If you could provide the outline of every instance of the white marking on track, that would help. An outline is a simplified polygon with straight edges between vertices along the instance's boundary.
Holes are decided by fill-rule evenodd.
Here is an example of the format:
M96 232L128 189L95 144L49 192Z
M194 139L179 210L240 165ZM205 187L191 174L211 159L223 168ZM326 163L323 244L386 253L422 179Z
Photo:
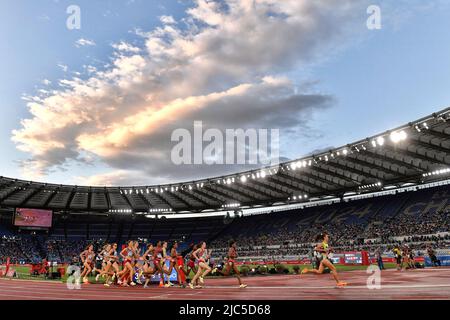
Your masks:
M245 289L236 288L236 290L243 291L250 289L261 289L265 290L270 289L332 289L336 288L341 289L362 289L360 288L368 289L367 286L355 286L349 285L344 287L328 286L250 286ZM382 285L382 288L392 289L399 288L425 288L446 287L450 287L450 284L438 285L434 285L428 284L426 285ZM236 287L222 286L211 286L202 289L232 289Z

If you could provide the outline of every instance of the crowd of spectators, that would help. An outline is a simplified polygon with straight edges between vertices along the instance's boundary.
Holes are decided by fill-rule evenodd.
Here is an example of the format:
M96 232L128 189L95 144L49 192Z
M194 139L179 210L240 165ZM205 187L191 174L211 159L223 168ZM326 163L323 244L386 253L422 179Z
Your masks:
M314 244L316 235L327 230L331 237L331 246L337 250L344 251L354 251L367 250L371 252L378 250L388 251L395 245L407 243L417 250L425 250L427 244L431 243L436 248L450 248L450 234L439 235L435 234L450 231L450 215L448 211L442 211L421 213L416 215L401 214L384 220L373 219L364 223L330 223L288 226L277 228L271 232L257 233L249 236L244 228L240 235L224 235L208 244L208 248L212 248L216 257L226 254L229 240L233 239L238 242L240 256L247 257L287 257L304 256L310 254ZM97 249L102 245L103 241L52 239L4 236L0 241L0 264L4 264L6 257L10 257L11 262L19 264L30 263L37 263L44 259L61 263L71 262L89 243L94 243Z
M289 257L306 255L310 254L316 236L320 233L325 231L330 234L332 247L341 251L355 251L364 250L373 251L377 249L388 251L395 245L409 244L417 250L425 250L427 243L432 243L434 247L450 248L450 235L432 236L432 234L450 232L450 214L448 210L442 211L426 212L414 215L401 214L397 216L383 220L373 219L364 223L355 224L331 223L296 226L294 230L286 228L282 228L269 233L257 234L250 237L245 235L223 236L209 244L217 255L225 255L227 248L227 243L232 239L238 242L241 256L252 257L276 256L281 257ZM403 235L404 239L397 239Z

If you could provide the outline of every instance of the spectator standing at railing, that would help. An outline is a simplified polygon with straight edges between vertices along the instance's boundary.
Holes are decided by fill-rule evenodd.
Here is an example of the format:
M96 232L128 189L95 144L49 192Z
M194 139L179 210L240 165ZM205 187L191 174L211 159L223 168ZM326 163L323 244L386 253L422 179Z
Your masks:
M384 270L385 269L384 264L382 258L382 252L381 248L377 248L377 249L375 253L375 254L377 261L378 266L380 270Z
M430 244L427 248L427 254L429 255L431 262L434 267L439 266L441 266L440 260L438 258L437 260L436 254Z

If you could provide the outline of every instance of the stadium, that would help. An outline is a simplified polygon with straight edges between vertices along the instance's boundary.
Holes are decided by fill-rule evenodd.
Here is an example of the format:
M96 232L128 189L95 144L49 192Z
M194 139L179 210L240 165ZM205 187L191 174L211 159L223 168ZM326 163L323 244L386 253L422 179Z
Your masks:
M129 240L137 240L141 257L147 245L162 241L178 245L178 252L183 256L191 252L191 245L206 241L211 252L208 262L213 269L205 287L197 290L207 294L209 299L318 299L325 296L337 299L448 299L449 284L444 281L450 274L449 194L450 109L445 109L399 127L331 150L271 167L185 183L126 187L97 187L49 184L2 177L0 181L1 227L0 261L3 265L3 277L7 279L22 279L23 283L1 279L1 299L75 299L79 298L100 299L205 299L175 285L164 289L157 286L158 279L152 278L154 284L145 289L138 285L132 288L106 287L92 278L83 290L67 290L64 283L68 278L67 269L76 265L79 254L91 243L98 251L107 243L115 243L125 249ZM334 286L330 275L325 273L314 279L312 275L300 275L302 269L314 262L313 250L316 235L326 231L330 236L333 253L331 259L348 285L337 292L330 291ZM226 264L228 242L232 239L237 242L239 254L236 260L243 280L249 287L240 290L232 277L225 278L215 270ZM369 265L382 265L380 290L371 290L367 281ZM409 260L396 269L395 247ZM172 270L169 281L177 282L177 270ZM125 297L121 290L128 290Z
M93 316L89 307L107 317L156 316L185 319L275 316L294 309L296 318L312 311L314 317L361 316L371 311L382 316L389 314L384 307L392 299L394 309L401 314L425 310L429 315L449 308L400 304L408 301L450 300L450 43L448 39L450 3L440 0L377 1L359 0L137 0L93 1L46 0L40 1L10 1L0 16L0 130L0 304L18 314L65 316ZM359 314L353 306L371 304ZM51 301L42 311L33 307Z

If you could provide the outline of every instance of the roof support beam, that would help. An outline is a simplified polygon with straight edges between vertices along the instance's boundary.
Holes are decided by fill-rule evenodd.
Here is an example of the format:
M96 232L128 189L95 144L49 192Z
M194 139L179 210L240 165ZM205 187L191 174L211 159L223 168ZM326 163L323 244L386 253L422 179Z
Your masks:
M447 165L448 163L440 161L434 157L429 156L427 152L423 155L416 152L411 151L403 148L397 147L399 148L394 148L390 146L384 146L386 147L393 151L399 150L397 151L400 152L414 158L418 158L424 161L427 161L432 163L441 165L443 164Z
M387 155L387 152L383 155L378 154L375 150L367 150L365 151L363 150L359 153L366 154L371 157L373 157L379 159L383 161L388 161L395 164L399 166L405 167L409 169L414 171L418 171L417 174L421 172L425 172L426 171L422 168L411 163L408 163L404 161L399 160L391 156Z
M265 180L265 183L263 183L257 180L253 180L252 178L251 183L252 183L260 186L266 189L270 189L271 191L276 193L280 195L281 197L279 198L286 196L284 197L288 197L291 194L287 193L279 188L276 187L276 183L275 186L272 186L270 182L270 179ZM291 188L290 186L289 188Z
M338 183L333 182L332 180L328 180L312 174L306 171L302 171L300 174L308 177L312 179L314 179L322 182L323 183L330 185L338 186L339 188L344 187L346 186Z
M381 179L380 177L369 172L364 171L357 168L348 166L347 163L342 164L336 161L328 161L326 164L331 167L338 168L342 170L351 172L358 175L358 176L362 177L361 181L363 181L369 177L377 179ZM367 165L363 167L367 168Z
M244 185L245 184L231 184L229 187L233 188L234 187L238 188L238 190L249 190L254 193L257 194L263 198L264 199L260 199L253 196L251 197L257 200L266 200L267 196L268 197L270 198L272 195L266 191L267 192L264 192L253 187L248 182Z
M311 165L310 170L312 170L326 174L330 174L335 176L342 180L344 180L350 183L355 183L353 184L359 185L361 184L358 180L344 175L331 170L328 168L322 166L316 165L317 166L312 166Z
M288 175L280 171L276 174L278 175L270 176L277 180L277 183L282 184L291 189L294 190L310 194L315 192L309 191L307 190L302 187L302 185L305 186L305 185L311 188L312 189L319 190L319 192L323 190L322 188L310 183ZM290 181L291 182L289 185L288 181ZM297 185L293 184L294 181ZM283 178L284 180L280 179Z
M368 161L367 159L358 157L358 155L355 157L348 155L345 161L348 161L356 163L362 166L367 166L365 167L376 169L374 170L382 171L386 174L392 174L396 176L403 175L398 172L398 171L387 168L381 165L379 165L374 162L373 163Z
M301 185L306 185L312 188L319 190L319 192L325 191L329 191L331 190L324 189L321 185L317 185L317 183L315 183L318 180L314 180L314 183L310 182L308 179L308 181L304 181L306 180L294 176L289 174L289 173L279 171L278 175L287 179L290 179Z

